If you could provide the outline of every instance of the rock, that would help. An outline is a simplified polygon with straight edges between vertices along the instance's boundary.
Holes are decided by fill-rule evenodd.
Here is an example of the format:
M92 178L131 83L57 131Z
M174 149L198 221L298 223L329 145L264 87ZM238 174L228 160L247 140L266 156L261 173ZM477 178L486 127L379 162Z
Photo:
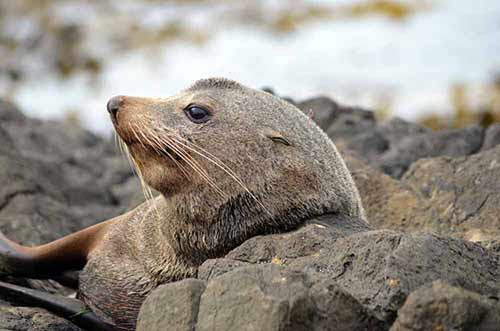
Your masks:
M455 239L439 237L431 234L405 234L383 230L355 234L338 240L330 248L320 253L318 257L311 257L308 261L302 260L293 261L290 265L302 268L310 268L330 275L337 283L366 307L372 310L379 319L390 322L395 318L398 309L411 291L433 280L442 279L470 290L483 294L498 294L500 290L500 273L498 257L475 244Z
M26 117L12 104L0 101L0 178L2 182L0 189L0 229L6 236L15 241L27 245L35 245L49 242L80 229L117 215L132 207L141 200L137 198L140 188L129 166L121 156L117 154L111 143L82 128L75 124L53 121L42 121ZM27 325L25 329L42 330L75 330L66 322L52 319L52 315L34 310L13 307L4 311L6 324L0 326L6 328ZM34 280L9 277L8 281L23 286L65 295L72 291L51 280Z
M209 280L233 270L246 266L250 266L253 264L249 262L243 262L232 259L224 258L217 258L215 259L210 259L206 261L199 267L198 272L198 277L199 279L208 281ZM273 261L273 259L267 257L269 263L271 261L278 264L281 264L281 260L276 259ZM266 256L262 259L266 260Z
M312 256L316 256L323 250L328 250L334 243L339 238L371 229L368 225L361 221L357 223L346 220L330 215L325 215L308 221L303 226L296 230L286 233L261 236L257 236L249 239L239 246L227 254L225 258L208 260L201 265L198 271L198 278L208 280L227 272L251 264L269 263L283 265L288 263L293 260L309 259Z
M58 317L40 308L17 307L13 307L2 305L0 305L0 330L31 331L80 331L81 329L65 319Z
M500 194L497 183L500 173L499 159L500 153L497 147L472 156L455 158L441 157L421 160L414 163L403 179L399 181L374 169L361 160L357 154L345 149L340 150L358 188L369 221L374 227L395 229L403 231L428 230L476 241L500 239L500 222L497 217Z
M309 275L305 273L291 270L281 266L271 265L257 265L239 269L216 278L209 282L201 298L196 330L378 330L384 330L384 324L373 316L358 302L351 296L340 288L331 280L320 275Z
M15 122L23 122L26 118L26 116L13 104L1 98L0 99L0 123Z
M131 202L140 190L138 185L133 189L133 174L126 162L114 151L109 142L73 124L53 121L42 121L25 117L17 108L5 102L0 102L0 113L2 117L0 128L0 137L2 141L0 148L0 177L5 185L0 186L0 229L9 237L24 244L38 244L53 240L82 228L112 217L131 207Z
M362 160L366 160L367 163L372 164L376 163L381 156L389 149L390 143L379 130L375 129L376 130L370 130L364 133L360 133L351 138L347 141L342 142L342 139L339 139L339 143L341 147L345 146L349 149L356 152Z
M288 250L277 254L271 249L267 249L269 242L263 237L253 238L253 245L245 243L231 252L226 257L210 264L210 270L219 277L223 274L228 276L241 268L237 266L229 272L227 267L232 260L241 263L266 263L270 256L274 256L270 262L304 272L317 272L332 280L352 296L379 319L390 324L396 317L397 311L403 304L408 295L422 285L440 279L481 294L496 295L500 292L500 267L498 255L476 244L458 239L447 238L425 233L406 234L387 230L359 232L336 239L314 249L314 244L303 255L287 256ZM281 246L276 242L287 237L278 238L274 237L274 246ZM301 246L301 240L298 235L294 243ZM200 275L207 278L205 272ZM304 252L304 248L298 250Z
M394 146L377 161L377 166L384 172L396 178L401 178L412 163L420 159L424 158L440 156L463 156L473 154L480 150L483 142L484 129L477 126L473 126L468 128L428 133L415 136L411 136L401 140L398 144Z
M323 130L327 130L337 115L339 106L336 102L327 97L321 96L313 98L302 101L297 104L298 108L308 115L311 114L312 118Z
M397 319L390 330L393 331L416 331L439 330L487 331L500 330L500 305L497 298L493 299L456 287L450 285L440 281L436 281L431 284L418 289L409 295L403 307L399 310Z
M362 134L375 128L376 122L373 112L358 108L341 108L335 119L326 131L327 135L336 143L339 141L348 141L357 135Z
M438 218L438 213L428 201L420 195L415 192L410 186L387 175L361 161L358 155L346 149L340 151L353 178L360 194L367 218L372 226L376 228L388 228L403 231L421 230L426 228L430 229L434 229L433 224L434 220Z
M385 122L380 124L377 129L385 139L389 142L391 146L397 145L402 139L412 136L431 133L432 131L427 128L411 122L406 121L398 117L394 117Z
M195 279L186 279L181 281L160 286L149 295L141 307L138 319L137 327L136 331L173 330L195 330L197 320L200 301L200 297L205 289L205 282Z
M484 247L497 254L500 255L500 238L495 239L497 240L489 240L481 241L480 244Z
M479 241L489 239L500 238L500 220L499 216L500 196L499 181L500 175L500 146L493 148L474 155L458 158L441 157L421 160L415 163L405 175L402 181L410 186L436 210L438 218L426 226L444 234L455 234L470 240Z
M365 110L359 107L353 107L341 105L329 98L324 96L319 96L302 101L297 104L297 107L307 114L312 114L312 119L333 139L355 134L361 132L362 128L373 127L376 121L372 111Z
M493 148L494 147L500 144L500 123L496 123L487 128L484 139L483 145L481 149L482 151Z
M5 206L0 212L0 229L7 237L20 243L27 245L39 245L56 239L69 234L80 229L81 225L78 220L70 210L67 205L49 196L39 193L17 192L16 195L10 198Z
M379 124L375 123L375 118L371 119L362 117L355 118L351 117L347 122L355 129L350 130L332 129L337 126L344 126L344 124L334 124L329 132L331 137L341 149L345 147L356 152L364 160L371 165L377 165L378 160L387 152L399 144L404 139L422 134L429 133L429 129L423 127L396 117ZM350 124L351 122L356 124Z
M132 207L132 202L140 191L139 185L134 186L134 178L129 166L114 150L109 142L73 124L53 121L42 121L26 117L14 106L5 102L0 102L0 140L0 178L2 182L0 189L0 230L9 238L24 245L36 245L49 242L101 221L115 216ZM20 279L12 279L14 283L39 289L64 294L69 290L52 281L36 281Z

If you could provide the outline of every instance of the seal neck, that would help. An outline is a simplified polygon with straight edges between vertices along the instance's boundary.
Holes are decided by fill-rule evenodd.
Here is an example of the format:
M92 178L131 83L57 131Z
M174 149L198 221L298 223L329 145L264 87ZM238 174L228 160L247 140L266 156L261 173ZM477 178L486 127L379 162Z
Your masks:
M320 205L315 200L304 201L296 205L289 205L279 210L276 206L268 211L263 210L266 206L259 206L255 200L258 196L250 196L247 192L230 199L222 204L211 213L193 213L187 208L178 208L175 218L179 221L169 222L166 233L177 256L198 266L207 259L222 257L249 238L256 236L290 231L300 226L309 219L323 215L332 211ZM179 206L178 202L170 205Z

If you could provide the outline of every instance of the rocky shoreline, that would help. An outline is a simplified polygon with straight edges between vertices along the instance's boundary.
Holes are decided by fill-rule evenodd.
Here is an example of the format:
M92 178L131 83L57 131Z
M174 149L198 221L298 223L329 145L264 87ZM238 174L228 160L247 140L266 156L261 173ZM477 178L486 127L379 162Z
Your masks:
M314 113L313 118L334 141L341 152L357 184L372 228L341 224L326 227L318 218L293 232L252 238L223 258L205 261L197 278L160 286L146 301L139 317L138 330L478 330L500 330L500 128L500 123L484 129L478 126L436 132L398 118L379 123L372 112L361 108L341 106L325 96L296 103L305 113ZM50 241L128 210L142 201L139 184L132 171L113 143L74 124L28 118L12 104L0 100L0 230L18 242L31 245ZM0 297L0 329L17 330L80 330L75 325L42 309L29 307L17 307ZM7 279L12 283L67 295L72 291L53 280Z

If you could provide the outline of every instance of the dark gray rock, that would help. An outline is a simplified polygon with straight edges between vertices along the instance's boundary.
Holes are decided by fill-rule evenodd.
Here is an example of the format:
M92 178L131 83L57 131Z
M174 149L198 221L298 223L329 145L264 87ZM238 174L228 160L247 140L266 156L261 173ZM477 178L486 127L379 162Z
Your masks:
M347 330L384 330L384 324L378 320L358 302L331 280L320 275L312 275L275 265L258 265L239 269L216 278L209 282L201 298L196 330Z
M314 249L314 244L306 251L302 248L303 255L289 256L287 250L280 254L266 248L269 244L265 237L255 238L252 245L244 244L228 254L226 258L217 260L210 264L211 274L222 275L224 270L229 274L227 266L235 260L241 263L266 263L272 255L270 263L287 266L295 270L320 273L340 286L380 319L390 324L395 318L398 310L412 291L425 284L441 278L450 283L481 294L496 295L500 292L500 267L498 255L476 244L457 239L446 238L424 233L405 234L386 230L359 232L330 241ZM256 249L262 239L262 249ZM296 238L297 245L301 244L300 239ZM232 270L240 270L237 264ZM261 259L262 251L267 254ZM274 242L283 239L275 237ZM204 272L201 277L208 278Z
M360 158L371 164L376 165L379 159L392 148L400 144L403 139L429 133L429 129L423 127L396 117L379 124L376 123L374 118L370 119L362 116L357 118L350 115L343 117L339 117L340 122L332 125L332 129L328 131L331 137L341 149L347 148L356 152ZM344 126L344 129L338 128ZM358 113L363 115L363 112Z
M409 295L403 307L399 310L397 319L391 328L391 331L416 331L439 330L486 331L495 331L500 330L500 305L497 298L493 299L456 287L450 285L440 281L430 284L416 290Z
M357 154L347 149L340 150L340 151L353 178L360 194L367 218L372 226L381 229L393 229L403 231L410 231L426 229L435 229L434 224L435 220L439 219L439 214L426 198L422 196L408 185L394 178L387 175L363 162Z
M385 173L399 179L406 171L413 162L423 158L442 156L461 156L470 155L497 145L500 141L500 125L493 125L486 131L479 126L434 132L428 128L404 120L400 118L394 118L382 123L377 123L374 112L357 107L351 107L339 104L327 97L315 97L298 103L298 107L305 112L314 114L313 119L328 135L341 150L347 148L356 152L362 160L380 169Z
M0 178L2 182L0 189L0 228L7 236L24 244L38 244L49 241L116 215L131 207L132 201L137 201L137 192L141 192L130 168L109 142L74 124L54 121L42 121L25 117L17 108L7 102L0 102L0 137L2 141L0 148Z
M298 103L297 107L307 114L312 116L312 119L333 139L352 135L360 132L364 129L373 127L376 121L373 112L357 107L352 107L340 104L325 96L310 98Z
M200 301L200 297L205 289L205 282L195 279L186 279L181 281L160 286L149 295L143 304L139 314L137 326L137 331L172 330L195 330L197 320Z
M253 264L249 262L244 262L236 260L225 258L217 258L215 259L210 259L206 261L199 267L198 272L198 278L202 280L208 281L209 280L236 269L247 266L251 266ZM268 260L272 262L272 258ZM281 262L274 261L279 264Z
M303 226L296 230L287 233L259 236L251 238L227 254L225 258L208 260L200 266L198 273L198 278L208 280L227 272L251 264L271 263L273 264L284 265L294 260L307 260L312 256L317 256L321 251L329 249L334 243L339 238L351 235L360 232L370 230L370 227L366 223L344 220L333 215L326 215L307 221Z
M196 329L307 330L327 330L331 327L336 330L368 330L387 329L410 293L435 280L443 279L452 284L487 296L497 296L500 291L499 256L476 244L456 239L444 238L429 234L405 234L388 231L370 231L339 234L310 223L302 229L286 234L252 238L228 254L225 258L207 261L200 269L200 277L208 281L206 288L201 297ZM173 298L171 306L178 302Z
M400 178L406 171L412 163L420 159L424 158L440 156L451 156L455 157L469 155L479 151L483 143L484 128L476 126L468 128L437 132L408 137L400 141L400 143L395 145L377 161L377 166L386 173L396 178Z
M446 238L424 233L406 234L382 230L356 234L337 240L331 248L314 261L298 261L292 265L311 268L330 275L336 282L368 308L372 309L379 318L390 322L395 318L397 310L403 303L407 295L415 289L431 281L442 279L448 282L482 294L498 294L500 290L500 273L498 256L475 244L456 239Z
M500 238L495 239L497 240L489 240L481 241L480 244L484 247L495 253L500 255Z
M408 137L413 136L430 133L433 132L429 129L419 125L402 119L398 117L394 117L385 122L381 123L377 128L377 129L384 138L389 141L390 145L394 145L398 144L401 140Z
M307 99L297 104L297 107L307 114L312 116L312 118L322 129L326 131L333 121L338 114L339 105L328 97L320 96L309 99Z
M0 230L8 237L23 244L33 245L45 243L119 214L140 202L138 195L140 188L128 164L116 151L110 142L74 124L54 121L42 121L26 117L12 104L0 101L0 178ZM20 330L76 330L71 324L42 311L28 308L2 308L1 328ZM10 279L8 281L24 286L65 295L72 291L51 280L34 280L18 278Z
M42 121L25 117L14 105L0 101L0 182L0 229L8 238L26 245L35 245L49 242L101 221L115 216L132 207L131 201L141 201L136 198L139 188L128 165L115 151L109 142L73 124L51 121ZM20 285L62 294L67 294L69 290L53 281L38 281L18 278L8 280ZM109 175L116 171L116 176Z
M483 145L481 149L482 151L493 148L494 147L500 144L500 123L496 123L487 128L484 139Z
M359 108L347 108L338 114L335 119L326 131L327 134L335 143L344 141L348 141L357 135L366 133L367 131L371 131L375 128L376 122L374 115L371 111L367 111Z
M358 188L368 218L374 227L395 229L403 231L428 230L445 235L451 235L474 241L496 240L500 239L500 224L497 216L500 203L500 191L498 187L498 178L500 178L500 147L495 147L467 157L441 157L418 160L412 165L401 181L380 172L363 162L357 154L346 149L340 150Z
M81 329L65 319L58 317L40 308L17 307L13 307L2 305L0 305L0 330L31 331L80 331Z
M422 197L437 211L437 217L432 221L426 221L423 225L445 234L454 234L470 240L477 241L500 238L500 220L499 216L500 196L499 182L500 174L500 145L477 154L465 157L455 158L443 157L421 160L415 163L405 175L403 181Z
M357 153L361 159L366 160L369 164L373 164L377 162L380 157L390 148L390 142L385 137L378 129L374 129L363 133L360 133L352 137L347 141L343 143L347 148Z
M26 118L26 116L13 104L0 98L0 125L3 124L10 122L18 122L16 123L23 122Z

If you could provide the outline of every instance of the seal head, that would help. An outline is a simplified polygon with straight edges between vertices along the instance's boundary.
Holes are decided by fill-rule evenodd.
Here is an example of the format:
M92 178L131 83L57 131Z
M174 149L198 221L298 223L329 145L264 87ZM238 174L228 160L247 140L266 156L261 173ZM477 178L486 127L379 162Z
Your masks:
M151 99L128 97L119 97L122 105L114 118L116 131L127 145L146 183L167 197L176 199L179 209L183 209L187 222L215 223L232 212L245 219L244 226L260 223L268 226L276 222L281 231L287 223L294 223L298 220L326 213L337 213L350 217L364 218L359 196L349 172L332 142L319 127L298 109L289 103L268 93L251 89L233 81L219 78L202 79L177 95L164 99Z

